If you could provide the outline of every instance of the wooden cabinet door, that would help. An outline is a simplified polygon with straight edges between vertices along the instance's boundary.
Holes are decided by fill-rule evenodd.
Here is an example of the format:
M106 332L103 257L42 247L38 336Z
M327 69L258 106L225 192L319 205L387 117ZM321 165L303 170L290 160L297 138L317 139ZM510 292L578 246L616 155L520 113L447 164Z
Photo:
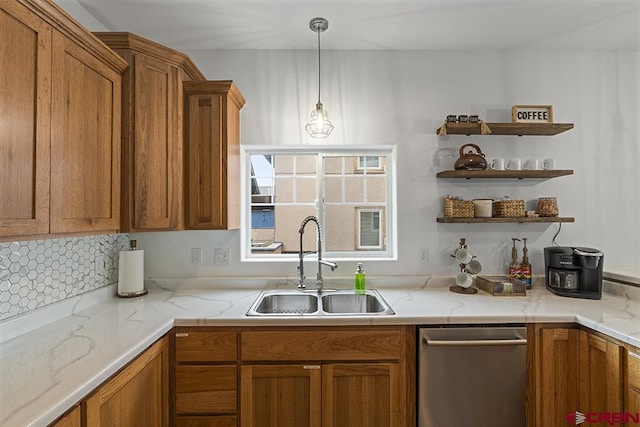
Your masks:
M186 187L186 229L238 229L240 224L240 111L245 101L236 86L230 81L184 82L185 107Z
M2 121L0 128L0 236L45 234L49 232L50 105L51 101L51 44L52 30L42 19L28 10L18 2L2 2L0 7L0 114Z
M81 232L112 232L119 230L120 210L120 162L121 76L119 71L114 70L64 35L56 33L53 38L53 60L51 126L51 233Z
M50 427L81 427L81 406L76 406L50 425Z
M321 365L244 365L241 369L241 426L246 427L321 427Z
M627 386L626 404L625 411L635 415L640 413L640 349L628 350L627 355L627 365L626 374L627 378L626 382Z
M125 196L130 209L122 215L131 215L128 231L137 231L158 229L175 230L178 226L181 207L182 177L182 134L180 116L182 101L179 91L180 84L178 67L138 52L134 56L133 101L133 113L129 116L132 121L133 135L132 145L125 155L133 158L125 159L131 167L128 192Z
M587 331L580 331L579 356L580 360L579 369L580 384L579 382L580 398L579 407L581 412L623 412L623 395L622 360L624 348L619 345ZM607 425L604 421L601 425Z
M323 366L323 383L322 424L326 427L335 427L366 426L373 427L396 426L407 426L407 404L403 388L400 366L398 363L363 363L361 364L331 364Z
M156 342L115 376L104 384L92 395L83 402L86 418L86 427L109 426L117 426L156 427L169 425L168 376L168 339L165 337Z
M539 386L538 404L536 413L537 427L567 426L566 415L579 410L578 387L578 367L579 357L578 330L567 328L542 328L538 337L540 341L540 347L537 356L536 370L538 374Z

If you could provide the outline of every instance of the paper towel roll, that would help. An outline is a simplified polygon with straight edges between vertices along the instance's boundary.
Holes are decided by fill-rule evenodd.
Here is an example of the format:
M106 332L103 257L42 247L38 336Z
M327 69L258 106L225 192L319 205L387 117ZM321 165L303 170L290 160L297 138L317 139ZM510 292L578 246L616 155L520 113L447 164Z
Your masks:
M148 292L144 288L144 250L127 250L119 252L119 266L118 289L118 296L125 297L133 297L143 295Z

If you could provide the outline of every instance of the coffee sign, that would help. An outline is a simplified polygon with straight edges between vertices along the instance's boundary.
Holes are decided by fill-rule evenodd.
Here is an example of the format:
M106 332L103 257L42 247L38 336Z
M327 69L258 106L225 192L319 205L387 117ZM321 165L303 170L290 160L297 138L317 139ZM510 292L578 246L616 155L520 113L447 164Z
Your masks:
M512 123L553 123L553 110L551 105L514 105L512 108Z

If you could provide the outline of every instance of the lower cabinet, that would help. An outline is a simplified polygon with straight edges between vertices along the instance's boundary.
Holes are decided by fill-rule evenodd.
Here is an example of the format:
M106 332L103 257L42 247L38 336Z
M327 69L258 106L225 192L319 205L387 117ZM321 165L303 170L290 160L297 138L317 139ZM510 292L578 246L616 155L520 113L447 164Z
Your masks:
M629 348L626 353L626 365L627 381L626 394L625 403L626 401L625 411L632 414L640 414L640 349L636 348Z
M241 385L241 426L246 427L279 426L415 426L415 376L415 332L413 327L380 327L310 328L291 328L244 331L240 333Z
M579 388L579 405L575 410L582 412L613 413L622 413L624 408L623 403L623 388L624 384L623 377L623 362L624 347L612 341L590 332L582 330L579 333L579 373L580 377ZM606 421L602 425L607 425Z
M527 425L542 427L565 426L569 423L577 425L583 415L591 425L609 425L607 417L623 417L623 412L640 412L640 410L633 410L633 400L634 394L631 386L633 375L633 360L631 355L627 357L628 364L626 369L623 362L625 346L598 333L580 329L576 327L552 327L541 325L535 325L534 343L531 349L533 353L533 363L529 378L533 382L529 390L534 392L534 398L530 402ZM640 394L640 373L637 373L638 383L636 395ZM624 384L629 384L626 399L624 391ZM640 356L637 363L640 370Z
M223 330L188 328L175 328L172 335L175 352L174 357L175 363L173 368L174 400L173 411L176 427L228 427L237 426L238 397L237 332L233 330Z
M246 365L242 367L241 382L241 410L243 427L282 426L407 426L400 409L404 409L403 377L400 372L400 363L343 363L345 364L299 365Z
M322 385L320 365L311 365L280 364L276 365L250 365L242 367L241 382L241 414L242 426L298 426L321 427L321 421Z
M177 426L235 426L252 427L345 426L398 427L415 426L415 334L413 326L357 327L239 328L234 329L178 328L174 330L175 347L174 386L175 404L174 413Z
M117 426L156 427L169 425L168 394L169 352L168 339L164 337L155 343L117 374L101 386L82 403L85 419L84 425L88 427L107 426Z

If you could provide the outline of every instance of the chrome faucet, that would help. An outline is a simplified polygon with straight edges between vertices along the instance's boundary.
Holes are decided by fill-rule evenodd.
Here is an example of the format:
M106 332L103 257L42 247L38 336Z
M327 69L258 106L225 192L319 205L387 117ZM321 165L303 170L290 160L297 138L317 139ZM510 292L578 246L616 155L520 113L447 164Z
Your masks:
M307 216L302 222L299 230L300 238L299 263L298 270L298 279L299 281L298 288L303 289L306 287L304 283L305 278L304 271L304 265L303 261L304 257L303 246L303 237L305 226L310 222L315 222L317 229L317 257L318 261L316 287L318 292L322 292L323 286L322 265L329 266L333 272L338 266L336 263L328 261L322 259L322 247L321 228L316 216Z

